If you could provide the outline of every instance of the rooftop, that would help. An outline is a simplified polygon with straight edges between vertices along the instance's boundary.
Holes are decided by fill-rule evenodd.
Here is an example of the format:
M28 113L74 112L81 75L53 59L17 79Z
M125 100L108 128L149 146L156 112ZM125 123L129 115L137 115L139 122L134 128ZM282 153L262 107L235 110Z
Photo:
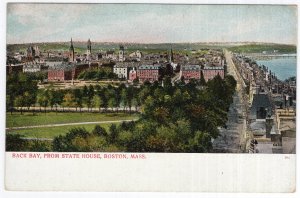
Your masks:
M196 71L200 71L201 67L198 65L186 65L182 67L181 70L184 71L192 71L192 70Z
M157 70L161 68L161 65L156 64L154 65L142 65L137 68L140 70Z

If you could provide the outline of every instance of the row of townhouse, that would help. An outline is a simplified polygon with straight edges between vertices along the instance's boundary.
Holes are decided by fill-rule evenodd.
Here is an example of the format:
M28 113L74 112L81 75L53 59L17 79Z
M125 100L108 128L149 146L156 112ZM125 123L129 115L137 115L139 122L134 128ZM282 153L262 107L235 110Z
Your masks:
M224 67L206 66L202 67L202 69L200 65L184 65L186 66L182 66L180 72L180 78L182 78L186 81L190 81L188 80L193 79L199 80L201 77L201 71L203 74L203 76L206 82L209 80L213 79L214 77L218 75L223 79L225 75L225 71Z
M150 64L138 65L138 63L136 63L130 62L132 63L128 63L116 64L113 69L113 72L118 75L119 78L122 78L127 80L131 82L137 79L141 82L149 81L152 82L159 80L159 79L162 74L162 65L158 64Z
M85 63L83 64L62 64L56 65L53 67L49 68L48 73L48 81L64 81L69 80L76 79L80 73L88 69L95 68L99 67L98 66L98 63L88 63L90 64Z
M121 78L125 79L131 82L136 79L140 80L139 81L139 82L143 82L147 81L152 82L159 80L160 78L163 74L163 66L160 64L144 64L139 66L139 65L131 63L127 63L129 64L117 64L115 65L113 70L115 74L116 74ZM184 77L185 81L189 81L190 79L194 79L199 80L201 77L201 73L202 71L205 81L207 81L213 79L214 77L218 75L223 79L225 75L225 67L208 66L204 66L202 69L200 65L186 65L181 67L180 73L180 77Z

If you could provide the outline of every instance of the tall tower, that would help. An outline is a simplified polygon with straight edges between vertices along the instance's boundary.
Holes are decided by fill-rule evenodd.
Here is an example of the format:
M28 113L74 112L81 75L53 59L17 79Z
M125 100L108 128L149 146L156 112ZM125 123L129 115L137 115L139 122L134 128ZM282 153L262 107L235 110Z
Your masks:
M88 39L87 46L87 60L90 61L91 59L91 43L90 39Z
M121 62L125 61L124 48L124 46L122 45L120 45L119 56L119 61Z
M73 45L72 38L71 39L71 44L69 50L69 62L74 62L75 60L75 54Z

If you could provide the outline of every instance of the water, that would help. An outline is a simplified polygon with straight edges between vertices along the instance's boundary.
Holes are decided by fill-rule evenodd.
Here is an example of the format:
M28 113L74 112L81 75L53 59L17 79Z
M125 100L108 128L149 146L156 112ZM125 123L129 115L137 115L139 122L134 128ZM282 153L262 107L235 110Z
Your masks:
M258 65L264 65L269 68L272 72L272 73L275 72L275 74L280 80L284 80L290 77L295 76L296 76L297 71L296 70L297 66L297 61L296 57L278 57L274 58L271 58L267 60L258 60L256 61Z

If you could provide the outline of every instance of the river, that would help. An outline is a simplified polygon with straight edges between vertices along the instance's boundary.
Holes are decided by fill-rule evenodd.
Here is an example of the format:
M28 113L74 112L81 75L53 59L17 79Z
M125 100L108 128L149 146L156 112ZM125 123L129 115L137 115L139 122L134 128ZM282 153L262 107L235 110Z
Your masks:
M269 68L272 72L275 72L275 74L280 80L284 80L290 77L295 76L296 76L297 70L296 71L297 65L297 60L296 56L291 56L293 57L278 57L270 58L266 60L256 60L257 64L260 65L264 65Z

